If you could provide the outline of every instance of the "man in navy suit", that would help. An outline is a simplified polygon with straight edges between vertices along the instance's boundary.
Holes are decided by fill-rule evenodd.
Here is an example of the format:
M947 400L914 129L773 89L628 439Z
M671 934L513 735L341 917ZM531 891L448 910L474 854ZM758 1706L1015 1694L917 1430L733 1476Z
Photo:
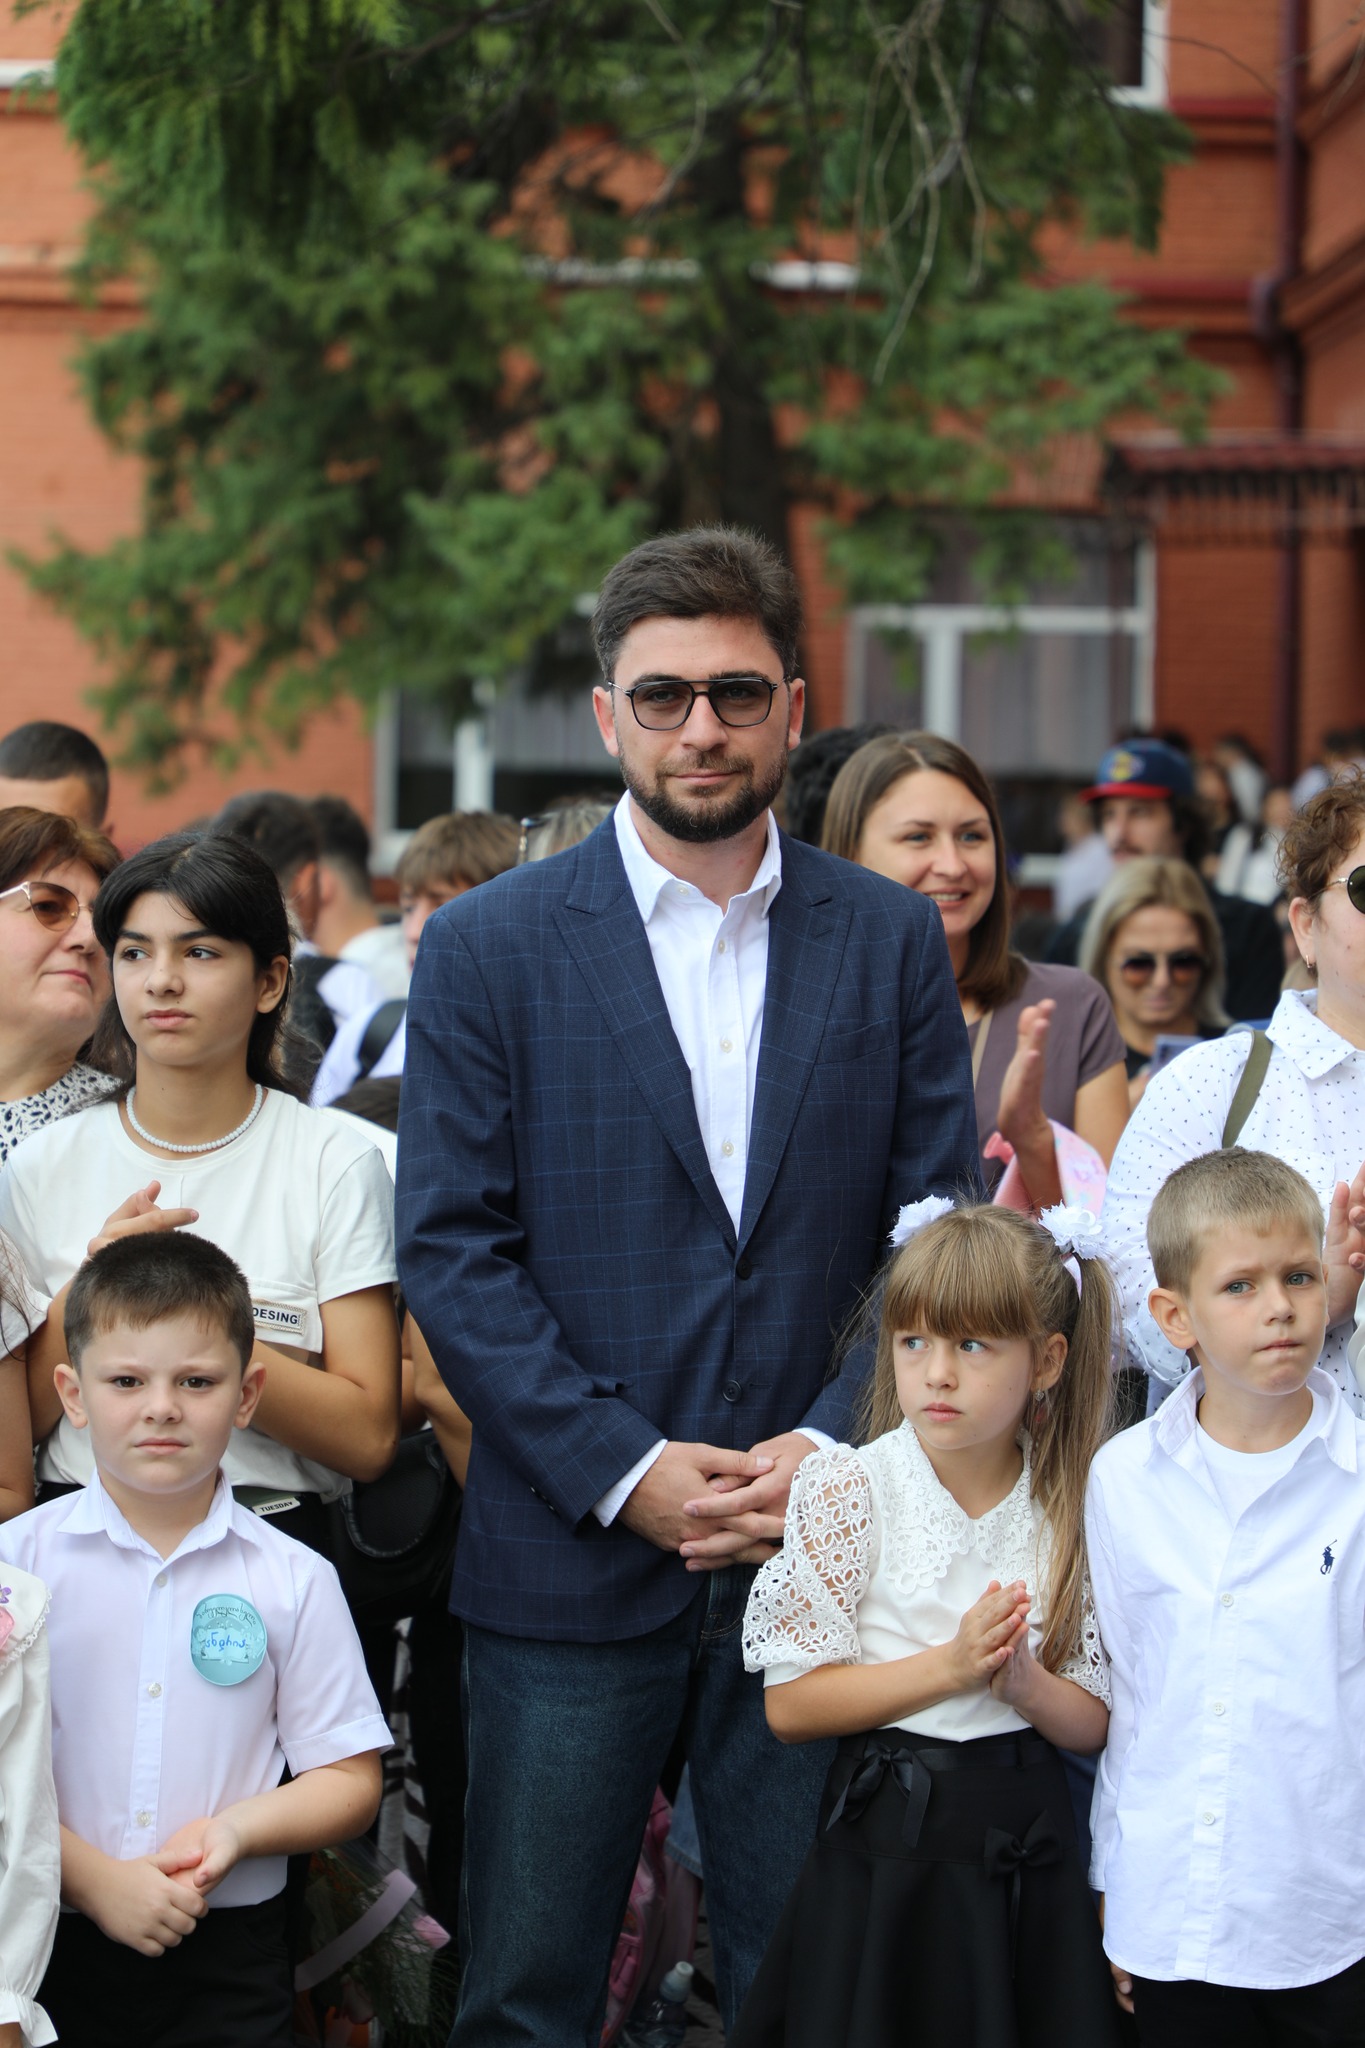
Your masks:
M782 1747L766 1730L760 1682L742 1673L741 1622L754 1567L781 1537L787 1492L800 1459L852 1430L858 1371L835 1372L840 1338L866 1294L900 1202L975 1189L976 1139L966 1038L938 913L926 898L780 835L770 811L801 728L805 687L797 672L798 595L786 564L755 538L712 528L643 543L605 579L593 626L605 683L594 692L599 727L628 787L616 814L570 853L505 875L440 910L426 926L411 988L397 1219L407 1301L474 1433L451 1603L465 1623L468 1759L465 1968L452 2048L596 2048L610 1964L655 1783L679 1741L689 1757L723 2018L732 2021L813 1833L827 1746Z

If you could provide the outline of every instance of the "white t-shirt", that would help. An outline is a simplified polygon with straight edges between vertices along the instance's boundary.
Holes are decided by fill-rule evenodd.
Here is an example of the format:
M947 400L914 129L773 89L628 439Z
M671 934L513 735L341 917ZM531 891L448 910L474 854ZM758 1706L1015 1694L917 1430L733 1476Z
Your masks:
M1197 1429L1197 1441L1208 1472L1230 1521L1235 1523L1252 1503L1295 1464L1309 1437L1321 1433L1324 1401L1316 1396L1305 1427L1287 1443L1267 1452L1242 1452L1225 1445L1211 1437L1201 1424Z
M198 1209L194 1230L233 1256L249 1278L259 1338L317 1362L322 1346L322 1303L394 1279L393 1185L380 1153L361 1130L272 1089L252 1127L216 1152L162 1161L136 1144L124 1131L116 1103L101 1103L35 1133L10 1157L0 1175L0 1229L8 1234L35 1290L52 1297L84 1261L89 1240L118 1205L154 1178L161 1182L160 1205ZM346 1478L251 1429L235 1433L223 1464L230 1483L337 1496L348 1489ZM85 1484L94 1469L86 1436L63 1419L40 1453L41 1478Z

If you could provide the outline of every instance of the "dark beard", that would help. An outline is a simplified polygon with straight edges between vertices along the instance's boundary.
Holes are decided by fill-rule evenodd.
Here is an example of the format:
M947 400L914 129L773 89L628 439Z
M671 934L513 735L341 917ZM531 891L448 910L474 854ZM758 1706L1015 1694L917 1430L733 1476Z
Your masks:
M647 787L622 765L622 772L631 796L642 812L662 831L677 841L692 844L711 844L739 835L766 812L782 788L787 765L785 752L761 780L757 780L752 765L747 764L747 773L734 793L724 800L699 802L694 809L675 803L667 793L667 785Z

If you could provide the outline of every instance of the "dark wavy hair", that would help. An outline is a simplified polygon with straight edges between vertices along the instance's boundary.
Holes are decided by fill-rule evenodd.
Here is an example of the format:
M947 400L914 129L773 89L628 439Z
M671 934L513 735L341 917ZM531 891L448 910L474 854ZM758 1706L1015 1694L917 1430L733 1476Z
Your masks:
M259 971L292 954L291 930L280 886L268 863L249 844L233 837L181 833L157 840L122 862L100 889L94 908L95 935L110 960L137 898L148 893L173 898L208 932L222 939L247 944ZM285 1073L284 1056L291 1033L286 1017L290 981L274 1010L256 1015L246 1048L246 1072L253 1081L305 1101L307 1091ZM134 1046L112 995L95 1034L94 1050L111 1073L128 1083L133 1079Z

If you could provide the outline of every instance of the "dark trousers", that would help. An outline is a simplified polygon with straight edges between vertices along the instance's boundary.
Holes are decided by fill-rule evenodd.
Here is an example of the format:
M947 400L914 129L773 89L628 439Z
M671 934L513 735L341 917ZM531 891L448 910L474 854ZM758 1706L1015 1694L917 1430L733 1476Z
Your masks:
M1192 1981L1163 1982L1133 1977L1133 1996L1141 2048L1365 2048L1365 1963L1364 1959L1320 1983L1286 1989L1251 1990Z
M733 1567L707 1575L680 1617L643 1637L606 1644L550 1643L504 1636L466 1625L464 1674L468 1774L463 1928L465 1965L451 2048L595 2048L600 2038L608 1975L655 1787L679 1735L686 1750L701 1846L722 2019L730 2026L810 1846L832 1743L782 1746L765 1725L762 1682L743 1671L740 1635L753 1569Z
M212 1908L180 1945L152 1959L109 1939L84 1915L63 1912L39 1999L49 2012L63 2048L291 2048L293 1992L285 1939L283 1894L254 1906Z

